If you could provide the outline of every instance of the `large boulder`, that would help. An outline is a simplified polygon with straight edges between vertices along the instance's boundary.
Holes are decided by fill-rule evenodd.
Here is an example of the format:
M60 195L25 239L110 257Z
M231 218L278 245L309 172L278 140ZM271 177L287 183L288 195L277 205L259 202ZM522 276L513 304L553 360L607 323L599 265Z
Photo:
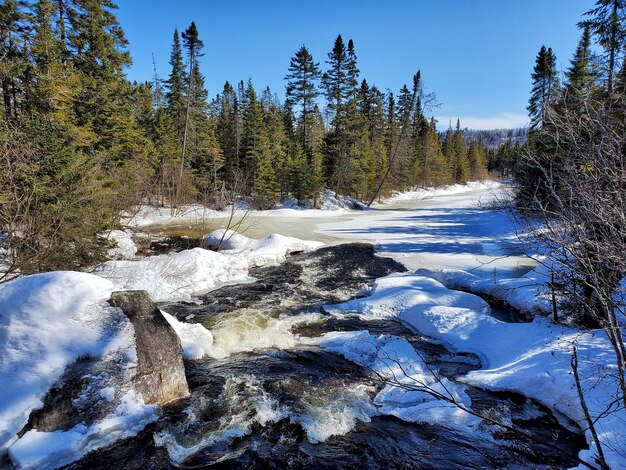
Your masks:
M176 333L150 298L146 291L120 291L112 293L109 302L113 306L121 308L134 326L137 355L137 371L134 379L136 391L140 393L147 404L151 403L164 404L184 397L189 394L185 373L181 343Z

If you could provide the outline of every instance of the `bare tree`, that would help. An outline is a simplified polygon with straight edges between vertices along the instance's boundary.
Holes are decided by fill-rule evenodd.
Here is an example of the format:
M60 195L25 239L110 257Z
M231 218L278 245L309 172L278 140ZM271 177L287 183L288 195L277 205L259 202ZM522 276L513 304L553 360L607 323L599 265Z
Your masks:
M541 183L524 188L531 201L526 212L531 224L539 222L541 230L535 231L537 240L548 248L552 262L555 281L553 285L558 288L563 306L587 327L604 329L615 352L619 383L623 402L626 407L626 349L624 343L624 332L617 318L624 315L624 297L622 280L626 274L626 163L626 127L613 120L607 121L605 108L588 103L573 110L567 109L565 105L548 108L546 117L547 129L540 134L541 148L550 149L544 153L532 147L526 153L522 170L538 176Z

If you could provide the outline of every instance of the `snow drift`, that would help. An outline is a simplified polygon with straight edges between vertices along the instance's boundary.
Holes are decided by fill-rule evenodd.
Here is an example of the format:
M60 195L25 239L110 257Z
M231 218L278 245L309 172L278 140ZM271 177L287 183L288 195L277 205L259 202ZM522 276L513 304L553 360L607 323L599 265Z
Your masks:
M504 323L490 316L488 307L483 300L471 294L449 290L436 280L416 274L396 274L377 280L368 297L325 308L334 313L357 313L398 319L416 331L442 342L454 351L474 353L481 358L482 368L468 373L461 381L491 390L516 392L539 401L553 410L557 416L565 415L586 430L583 414L571 372L570 360L573 346L577 345L580 363L579 372L585 389L587 403L592 416L600 416L596 425L607 461L612 468L626 468L626 454L622 443L626 441L626 413L623 409L604 414L618 393L617 384L613 378L617 372L614 353L603 331L584 332L577 329L552 324L540 316L531 323ZM595 452L589 431L585 434L592 449L581 453L580 457L590 462Z
M306 241L274 234L259 240L251 239L231 230L227 231L219 229L206 236L204 240L208 246L219 246L221 241L221 251L217 252L199 248L145 258L135 261L122 260L105 262L97 267L93 273L111 281L117 290L146 290L154 301L189 300L193 296L230 283L249 281L248 272L250 267L277 264L285 260L289 253L314 249L324 245L320 242Z
M30 412L44 405L42 401L49 388L59 380L68 365L85 356L114 361L127 369L134 368L136 355L133 329L125 314L106 304L114 287L110 281L90 274L73 272L52 272L20 278L0 286L0 409L0 450L9 452L14 463L21 468L39 468L56 467L77 459L83 453L111 443L116 438L132 435L156 417L156 406L146 407L140 397L123 394L113 414L88 426L80 425L66 431L44 432L30 430L18 440L16 434L26 425ZM104 394L114 400L116 391L107 390Z

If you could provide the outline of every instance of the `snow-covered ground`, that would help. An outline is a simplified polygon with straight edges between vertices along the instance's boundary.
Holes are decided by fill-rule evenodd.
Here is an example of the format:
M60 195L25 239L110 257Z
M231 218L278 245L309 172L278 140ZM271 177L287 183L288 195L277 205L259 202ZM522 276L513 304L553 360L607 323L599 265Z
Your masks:
M482 369L470 372L461 381L495 391L512 391L537 400L552 409L556 414L565 416L579 424L582 429L587 428L571 370L571 359L574 345L578 350L580 375L591 416L598 417L596 427L608 464L615 469L626 468L626 411L614 405L615 397L620 395L615 378L617 371L615 355L607 337L602 331L584 332L578 329L553 324L539 316L531 323L504 323L490 316L487 304L475 295L448 289L435 279L417 274L395 274L377 280L368 296L337 305L324 307L327 311L337 314L355 313L366 316L396 318L417 332L441 342L454 351L474 353L481 359ZM595 451L591 433L587 430L586 435L591 450L581 452L580 457L591 463ZM340 350L345 357L356 356L356 362L363 362L359 357L363 346L353 344L348 354ZM416 398L398 402L403 408L415 406ZM329 339L331 346L335 340L332 335ZM397 393L402 393L402 388L398 387Z
M321 242L301 240L276 234L272 234L261 240L255 240L231 231L218 230L206 236L206 244L211 245L219 245L222 240L222 251L217 252L199 248L134 260L125 260L109 261L98 266L93 272L99 276L111 281L117 290L146 290L154 301L189 300L192 295L200 294L221 286L249 280L248 273L249 268L255 266L266 266L282 262L289 253L314 249L322 246Z
M236 219L244 215L248 217L276 217L287 218L291 217L304 218L335 217L349 213L354 209L367 209L364 205L347 196L339 195L327 189L321 193L318 203L319 210L298 205L296 200L288 200L270 210L252 210L244 203L239 203L234 206L229 206L222 210L218 210L198 204L191 205L174 209L169 207L142 206L127 214L123 221L125 225L132 227L144 227L157 224L179 224L183 223L200 224L205 224L215 221L222 221L232 217Z

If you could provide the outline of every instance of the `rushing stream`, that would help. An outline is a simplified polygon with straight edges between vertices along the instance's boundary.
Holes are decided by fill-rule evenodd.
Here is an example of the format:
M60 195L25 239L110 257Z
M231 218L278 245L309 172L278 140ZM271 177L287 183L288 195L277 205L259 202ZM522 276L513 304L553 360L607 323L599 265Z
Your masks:
M91 454L69 468L349 468L565 468L576 465L576 454L586 445L583 437L563 427L547 409L519 395L489 392L468 386L473 409L523 429L535 438L531 439L484 424L473 434L440 426L405 422L391 416L380 416L372 400L383 384L371 372L306 341L330 331L368 330L373 334L404 336L432 367L451 380L481 366L478 358L470 354L455 354L407 329L403 324L388 320L365 320L355 317L337 317L324 313L321 305L344 301L355 296L376 278L405 268L394 261L375 256L371 245L351 244L323 248L312 253L294 256L280 266L255 271L256 283L221 288L190 301L159 306L182 321L201 323L214 334L216 356L186 361L186 372L192 396L165 410L163 418L136 437ZM499 311L499 318L516 319L511 313Z

